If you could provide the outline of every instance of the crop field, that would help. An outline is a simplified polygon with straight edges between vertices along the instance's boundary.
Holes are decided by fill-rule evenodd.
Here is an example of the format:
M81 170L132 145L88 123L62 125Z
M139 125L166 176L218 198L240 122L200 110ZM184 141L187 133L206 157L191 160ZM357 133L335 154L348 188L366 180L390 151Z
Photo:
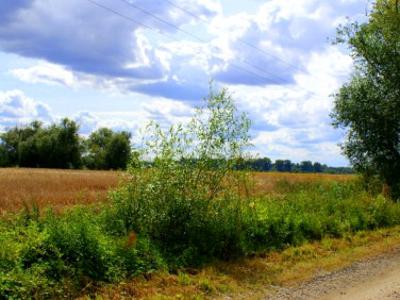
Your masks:
M107 200L107 195L109 190L115 188L124 177L123 172L111 171L60 170L56 169L4 168L0 170L0 212L2 213L18 211L26 205L30 206L36 205L40 208L45 208L50 207L56 210L79 204L89 204ZM273 194L278 193L277 187L281 182L300 183L318 181L336 181L340 182L354 180L355 175L309 174L281 173L270 172L270 173L255 172L252 175L254 185L253 192L259 195L266 194Z
M10 212L19 210L24 207L24 204L30 205L35 204L41 208L50 207L57 209L78 204L87 204L106 199L108 190L116 186L121 178L121 172L70 170L36 169L18 168L5 168L0 170L0 212Z

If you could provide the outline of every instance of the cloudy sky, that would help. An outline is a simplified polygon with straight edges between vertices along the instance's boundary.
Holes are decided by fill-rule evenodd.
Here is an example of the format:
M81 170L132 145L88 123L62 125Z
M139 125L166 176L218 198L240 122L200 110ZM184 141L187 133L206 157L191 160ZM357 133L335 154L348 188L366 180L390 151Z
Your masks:
M350 20L362 20L365 16L367 0L250 0L242 1L220 0L7 0L0 2L0 131L12 126L25 124L36 118L49 123L66 116L79 122L82 135L102 126L135 132L150 120L156 120L164 125L185 121L208 92L209 81L214 80L215 85L228 87L240 109L248 113L253 122L252 133L254 152L273 158L286 158L296 161L306 160L319 161L336 166L348 164L338 146L344 133L331 128L329 116L333 100L331 96L350 75L353 64L346 48L332 45L337 26Z

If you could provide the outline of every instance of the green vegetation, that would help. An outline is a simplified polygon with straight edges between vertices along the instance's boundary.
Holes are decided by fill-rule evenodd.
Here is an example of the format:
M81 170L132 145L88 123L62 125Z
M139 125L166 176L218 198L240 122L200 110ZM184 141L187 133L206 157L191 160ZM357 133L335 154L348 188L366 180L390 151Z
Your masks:
M330 167L324 164L318 163L320 162L303 161L299 163L294 163L290 160L285 160L277 159L273 164L270 158L266 157L261 158L253 158L243 159L239 161L237 166L235 166L235 169L240 170L248 170L265 172L270 171L280 172L303 173L318 173L341 174L352 174L354 170L350 167Z
M175 270L203 265L217 259L229 259L296 245L330 236L338 237L353 232L400 224L400 205L386 199L380 195L369 195L357 181L339 183L335 182L321 182L291 183L283 181L279 183L277 194L254 197L251 192L251 180L245 171L233 171L233 167L244 155L244 151L248 145L248 133L249 122L245 115L238 114L229 95L224 90L219 93L211 93L205 109L199 109L195 117L187 126L177 125L164 132L156 123L149 126L150 135L143 142L144 146L131 160L128 170L129 180L115 191L110 193L110 202L90 207L76 207L57 215L49 211L40 215L38 209L28 209L18 216L0 220L0 295L15 299L65 297L75 296L87 286L96 286L105 282L117 282L158 270ZM142 162L151 158L154 162L151 168Z
M362 25L352 24L339 30L339 42L347 43L355 60L355 71L350 81L344 85L336 96L334 114L334 125L343 127L348 129L347 141L344 145L344 151L357 171L362 173L370 181L377 177L390 188L392 197L400 200L400 84L400 52L399 48L400 40L399 30L400 26L400 5L398 0L377 0L374 6L368 22Z
M74 296L89 283L96 285L102 282L117 282L159 270L175 270L180 268L198 266L216 259L228 259L273 250L277 250L330 236L339 237L349 233L400 224L400 205L380 196L370 197L357 182L341 183L312 182L305 184L281 182L280 187L283 197L269 197L254 199L218 199L205 208L202 200L195 201L188 199L176 201L170 200L168 204L156 208L156 204L146 203L151 206L147 214L136 220L134 199L119 198L130 194L126 191L119 191L114 194L114 202L102 207L74 208L60 216L49 212L40 217L36 211L27 211L16 218L1 221L0 242L0 294L14 299L39 298L49 298L68 295ZM142 212L146 206L135 208Z
M2 157L0 160L1 166L11 166L15 165L27 167L36 167L69 168L77 168L81 166L80 143L78 133L78 127L75 122L64 118L59 125L54 124L46 128L44 128L42 123L37 121L31 123L29 126L21 128L16 127L11 129L5 133L1 135L2 143L0 143L0 154Z
M16 127L12 128L0 135L0 167L13 166L70 169L86 168L93 169L125 169L131 153L130 134L126 132L115 132L106 128L101 128L91 134L87 140L78 135L79 127L74 121L65 118L58 124L53 124L47 127L43 126L42 122L36 121L25 127Z
M102 169L106 170L113 169L126 169L127 163L130 157L131 151L130 139L131 135L126 132L114 132L107 128L101 128L93 132L85 142L86 150L86 155L83 156L83 161L85 166L90 169Z

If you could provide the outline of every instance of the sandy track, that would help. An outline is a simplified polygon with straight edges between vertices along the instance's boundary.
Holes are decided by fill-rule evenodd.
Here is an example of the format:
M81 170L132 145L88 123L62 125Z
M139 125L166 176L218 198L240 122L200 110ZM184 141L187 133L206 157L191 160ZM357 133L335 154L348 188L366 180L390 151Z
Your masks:
M388 253L375 258L356 263L349 267L335 272L317 275L314 279L292 288L278 288L276 294L268 299L288 299L305 300L311 299L334 300L342 300L346 299L353 300L389 300L400 299L400 247Z

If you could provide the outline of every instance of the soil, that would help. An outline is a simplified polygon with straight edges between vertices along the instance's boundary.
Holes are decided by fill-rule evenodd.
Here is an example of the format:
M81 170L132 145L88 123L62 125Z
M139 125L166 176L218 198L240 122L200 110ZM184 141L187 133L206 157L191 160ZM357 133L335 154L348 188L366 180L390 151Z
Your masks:
M320 273L311 280L303 283L298 286L288 288L276 287L276 293L266 299L272 299L281 300L285 299L304 300L314 299L329 300L342 300L346 299L353 300L389 300L400 299L400 246L389 253L383 254L377 257L368 259L354 264L349 267L333 272L324 274Z

